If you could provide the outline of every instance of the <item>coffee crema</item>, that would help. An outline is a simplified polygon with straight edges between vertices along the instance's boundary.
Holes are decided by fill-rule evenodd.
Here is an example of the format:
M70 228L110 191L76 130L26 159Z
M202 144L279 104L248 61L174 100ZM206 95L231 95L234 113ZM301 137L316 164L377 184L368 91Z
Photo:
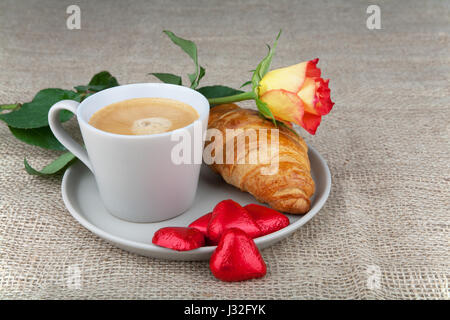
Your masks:
M170 131L185 127L199 118L197 111L191 106L187 104L173 99L163 98L135 98L114 103L104 107L94 113L90 119L89 124L100 130L112 133L126 135L145 135L161 133Z

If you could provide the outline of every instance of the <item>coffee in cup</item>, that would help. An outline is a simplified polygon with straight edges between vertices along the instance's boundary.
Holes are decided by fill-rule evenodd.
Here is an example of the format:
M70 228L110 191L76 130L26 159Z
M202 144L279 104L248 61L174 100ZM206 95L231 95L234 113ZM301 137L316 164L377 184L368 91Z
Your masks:
M114 103L104 107L94 113L90 119L89 124L100 130L112 133L126 135L140 135L155 134L172 131L181 128L185 127L199 118L197 111L192 106L177 100L165 98L135 98Z

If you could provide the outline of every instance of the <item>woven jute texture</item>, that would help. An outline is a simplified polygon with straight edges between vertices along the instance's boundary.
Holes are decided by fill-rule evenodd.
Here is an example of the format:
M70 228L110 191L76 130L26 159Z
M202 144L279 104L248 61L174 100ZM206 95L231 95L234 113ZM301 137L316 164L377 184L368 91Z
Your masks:
M319 57L324 77L329 78L335 105L330 115L325 117L315 136L301 133L326 159L332 174L332 192L325 206L314 219L288 238L261 252L268 266L267 276L261 279L238 283L223 283L213 277L206 262L172 262L138 256L116 248L95 236L78 224L65 209L60 192L61 177L44 178L27 175L23 165L24 156L38 169L55 158L56 153L29 146L15 139L4 124L0 124L0 298L64 299L75 298L123 298L300 299L304 298L417 299L449 298L450 265L449 202L449 122L450 116L449 1L376 1L381 10L381 30L368 30L366 25L368 1L181 1L73 1L81 7L81 30L68 30L66 8L72 1L29 1L1 0L0 8L0 103L28 102L38 90L50 87L70 88L87 82L94 73L107 69L122 83L157 82L148 72L188 73L193 71L190 59L161 32L164 28L197 42L201 64L208 69L202 85L223 84L238 87L251 76L250 71L266 53L265 43L271 43L279 29L284 29L272 67L280 67ZM80 273L81 285L73 285L70 278ZM254 107L249 101L241 106Z

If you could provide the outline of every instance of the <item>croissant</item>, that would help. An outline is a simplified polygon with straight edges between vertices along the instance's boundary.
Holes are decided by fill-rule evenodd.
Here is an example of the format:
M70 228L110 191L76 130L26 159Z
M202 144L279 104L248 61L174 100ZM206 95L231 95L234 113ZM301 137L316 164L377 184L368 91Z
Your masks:
M236 152L238 138L232 137L231 145L234 149L234 161L210 164L211 168L222 176L226 182L240 189L253 195L258 201L266 203L276 210L294 214L305 214L310 208L311 203L310 199L314 193L315 185L310 173L310 164L307 152L308 148L304 140L299 136L282 126L278 126L278 145L277 152L279 161L277 174L261 174L261 168L270 168L270 163L248 162L239 164L237 160L242 157L249 158L253 152L258 152L259 144L251 146L245 139L245 150L240 155ZM241 108L234 104L224 104L213 107L210 112L208 127L210 129L214 128L220 131L225 138L227 129L255 129L259 141L261 134L257 129L264 128L268 129L267 137L268 149L271 149L270 129L275 129L274 123L260 117L257 111ZM229 146L222 141L220 151L224 153ZM207 141L204 148L207 148L212 141ZM225 142L230 141L227 137Z

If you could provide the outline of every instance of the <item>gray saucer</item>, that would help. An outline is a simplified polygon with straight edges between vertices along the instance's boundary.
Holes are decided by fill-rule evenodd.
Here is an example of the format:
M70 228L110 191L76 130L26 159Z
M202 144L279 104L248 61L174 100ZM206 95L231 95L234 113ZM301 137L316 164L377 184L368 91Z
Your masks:
M181 215L172 219L156 223L134 223L125 221L115 217L106 210L101 202L93 175L81 162L77 162L65 172L62 183L62 194L65 205L73 217L83 226L101 238L122 249L145 256L165 259L180 260L205 260L209 258L215 248L212 246L199 248L191 251L179 252L154 245L151 242L154 232L163 227L172 226L186 226L199 217L211 211L218 202L227 199L232 199L243 205L257 202L250 194L242 192L236 188L225 183L220 176L211 171L208 167L202 166L198 188L194 205L187 211ZM255 239L255 242L260 249L267 247L283 239L299 228L312 218L322 207L329 196L331 185L331 178L329 169L324 159L310 145L309 154L311 165L312 176L316 184L316 190L310 211L304 215L288 215L291 223L288 227L271 234ZM177 194L167 194L168 201Z

